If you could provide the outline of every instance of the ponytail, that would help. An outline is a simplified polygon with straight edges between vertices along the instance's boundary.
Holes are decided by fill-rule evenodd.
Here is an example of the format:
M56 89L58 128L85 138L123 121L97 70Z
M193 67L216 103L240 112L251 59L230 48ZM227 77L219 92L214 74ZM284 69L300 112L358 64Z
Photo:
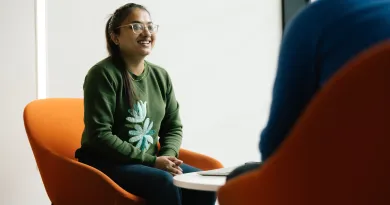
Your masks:
M106 24L105 30L106 44L107 50L112 60L114 65L121 71L124 89L128 102L130 108L133 108L133 106L137 97L134 91L134 89L130 78L130 74L127 69L126 64L121 54L121 52L119 46L114 43L111 37L111 35L119 35L119 31L116 29L120 24L123 20L122 19L117 17L125 16L123 14L121 15L117 13L125 13L122 11L123 12L118 12L119 8L108 20Z

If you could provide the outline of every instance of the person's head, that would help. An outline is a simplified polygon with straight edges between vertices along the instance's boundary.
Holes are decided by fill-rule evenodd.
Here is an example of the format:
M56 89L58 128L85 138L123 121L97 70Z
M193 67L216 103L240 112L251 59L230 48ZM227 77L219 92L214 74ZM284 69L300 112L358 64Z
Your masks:
M127 95L130 107L132 107L137 97L135 94L127 68L123 57L129 57L135 59L142 59L150 54L155 42L155 35L158 29L157 25L153 24L149 13L147 9L141 5L132 3L128 3L117 9L107 21L105 30L107 49L115 65L121 70L124 83L125 94Z
M143 58L151 53L151 51L155 43L155 36L158 29L158 25L153 24L150 14L146 8L141 5L133 3L129 3L122 6L115 11L107 22L106 29L106 38L108 51L111 56L120 55L124 57Z

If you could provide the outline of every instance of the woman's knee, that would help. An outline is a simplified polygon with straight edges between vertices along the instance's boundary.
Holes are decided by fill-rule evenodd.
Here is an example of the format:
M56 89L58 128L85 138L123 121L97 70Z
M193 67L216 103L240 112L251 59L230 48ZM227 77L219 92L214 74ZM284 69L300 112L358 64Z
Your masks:
M180 165L181 169L182 167L183 173L190 173L194 172L203 171L199 169L183 163L184 164Z
M172 174L169 173L165 171L161 170L162 171L156 172L155 176L153 176L153 181L161 186L172 186L173 184L173 178Z
M169 173L165 171L160 171L162 172L156 172L156 176L153 176L152 184L155 195L153 199L148 200L153 204L165 204L180 205L181 203L181 196L180 189L173 184L173 176Z

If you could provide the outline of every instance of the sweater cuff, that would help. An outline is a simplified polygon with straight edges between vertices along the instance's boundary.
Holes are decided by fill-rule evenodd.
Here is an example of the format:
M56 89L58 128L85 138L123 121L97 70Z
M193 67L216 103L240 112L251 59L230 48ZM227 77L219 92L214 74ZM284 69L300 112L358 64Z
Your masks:
M168 156L177 157L178 154L177 153L174 149L168 148L164 148L166 149L162 149L159 154L159 156Z
M156 160L157 157L149 154L146 154L144 155L143 164L147 166L154 167Z

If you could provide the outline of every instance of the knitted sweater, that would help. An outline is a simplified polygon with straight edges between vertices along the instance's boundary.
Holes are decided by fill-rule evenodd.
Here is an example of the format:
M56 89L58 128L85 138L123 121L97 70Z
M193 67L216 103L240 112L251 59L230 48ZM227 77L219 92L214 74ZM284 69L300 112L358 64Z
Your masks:
M166 70L160 67L145 61L145 68L142 74L138 76L129 73L132 77L133 88L138 99L137 99L131 109L124 87L121 71L115 66L110 58L106 58L91 68L85 78L84 86L84 119L85 127L82 137L82 145L80 150L84 149L112 162L125 163L135 163L153 166L157 155L170 156L178 156L178 154L182 139L182 126L179 114L179 105L176 99L170 78ZM160 137L161 149L159 153L157 148L158 136Z

